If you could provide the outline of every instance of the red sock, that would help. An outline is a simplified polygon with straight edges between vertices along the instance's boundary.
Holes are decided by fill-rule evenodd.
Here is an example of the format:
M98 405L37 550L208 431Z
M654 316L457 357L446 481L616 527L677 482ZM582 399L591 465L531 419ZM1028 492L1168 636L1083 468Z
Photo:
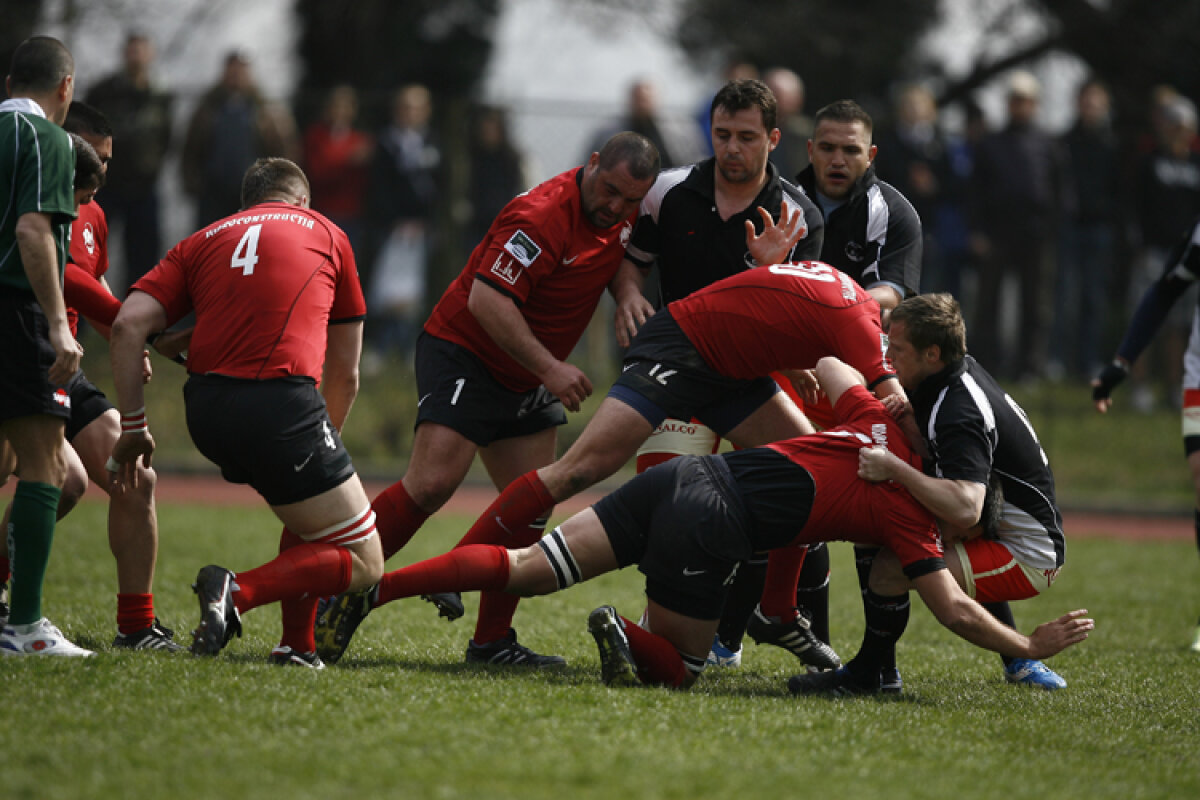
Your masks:
M687 668L677 649L667 639L647 631L628 619L621 617L624 627L624 631L636 664L638 677L643 683L676 688L682 685L688 674Z
M793 619L796 600L796 589L807 551L807 547L784 547L770 551L764 587L760 605L763 615L773 616L785 621Z
M346 590L350 582L352 571L351 554L343 548L333 545L306 542L288 549L270 562L254 569L235 574L239 589L233 597L239 613L289 597L298 598L307 595L314 597L336 595Z
M502 639L507 635L521 596L501 591L482 591L480 597L474 640L477 644L484 644ZM506 546L514 549L528 547L543 538L548 514L524 528L520 534L507 537Z
M280 645L290 647L297 652L306 653L315 651L315 640L313 630L319 595L308 595L301 597L285 597L280 600L282 631ZM280 553L304 544L304 540L285 527L282 531L279 547Z
M376 515L376 528L382 547L385 561L405 546L430 515L414 502L401 481L397 481L378 495L372 503L372 507Z
M426 594L458 591L501 590L507 585L510 568L507 548L495 545L472 545L454 549L444 554L386 574L380 582L375 607L396 599Z
M7 555L0 556L0 584L6 584L9 580L11 576L11 568L10 561Z
M517 547L512 543L515 532L521 533L540 518L549 515L555 502L534 469L513 481L475 522L458 544L459 547L469 544L502 544L508 547Z
M281 600L282 624L281 646L287 646L300 653L312 653L316 650L314 630L318 603L321 597L315 595L307 595L301 598L289 598Z
M118 629L121 634L129 635L153 626L155 618L155 613L152 594L129 594L117 593L118 604L117 617Z

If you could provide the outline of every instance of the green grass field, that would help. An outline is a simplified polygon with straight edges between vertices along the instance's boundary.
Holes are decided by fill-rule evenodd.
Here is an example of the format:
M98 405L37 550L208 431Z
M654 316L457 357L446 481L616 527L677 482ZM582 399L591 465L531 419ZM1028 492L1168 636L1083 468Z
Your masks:
M449 624L419 599L392 604L368 618L341 664L319 673L274 667L264 661L279 632L277 607L260 608L245 616L246 635L211 661L184 655L116 653L108 648L115 631L114 569L103 537L105 505L91 499L60 524L48 577L45 611L74 641L101 651L95 659L0 659L6 704L0 798L268 797L561 798L831 797L836 798L1200 798L1200 657L1184 649L1200 606L1196 552L1192 544L1074 539L1067 567L1051 594L1015 606L1022 630L1071 608L1087 607L1098 621L1093 638L1051 662L1072 685L1054 694L1005 685L997 659L944 631L918 602L900 652L906 692L898 699L803 700L786 694L785 683L798 663L781 649L749 646L741 670L709 670L691 693L608 689L599 683L597 657L584 620L592 608L606 602L635 618L642 608L640 575L627 570L521 606L516 622L524 642L568 657L568 669L542 674L469 668L461 663L476 603L468 596L468 618ZM199 566L212 562L243 570L270 558L279 527L266 509L161 506L162 539L156 595L159 615L185 641L199 614L189 584ZM862 625L849 547L834 549L834 644L845 657L855 652ZM442 551L458 538L468 519L436 516L391 566Z

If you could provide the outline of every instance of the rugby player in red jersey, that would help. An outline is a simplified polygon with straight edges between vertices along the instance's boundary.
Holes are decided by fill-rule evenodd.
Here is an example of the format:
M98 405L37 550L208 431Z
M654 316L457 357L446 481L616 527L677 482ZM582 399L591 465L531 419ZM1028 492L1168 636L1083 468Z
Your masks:
M652 143L636 133L615 134L584 166L565 172L513 199L499 214L458 278L447 289L418 338L415 363L419 402L412 454L404 477L380 494L373 503L386 559L401 549L430 515L439 509L462 483L477 452L499 490L526 472L552 462L556 452L556 426L566 423L565 409L576 412L593 390L588 376L565 360L585 330L602 295L621 263L639 204L659 173L660 157ZM467 662L534 667L561 666L563 658L538 654L518 643L511 625L518 598L491 592L482 595L476 628L466 652ZM326 661L337 661L346 647L333 645L334 639L346 641L368 610L392 600L385 583L376 590L339 597L318 617L318 649ZM524 546L541 538L550 505L509 532L498 532L494 541ZM454 595L429 598L452 620L463 614L461 602ZM347 614L354 620L345 634Z
M274 663L322 667L311 639L317 597L374 585L382 572L383 561L370 504L339 435L356 395L365 303L348 237L322 215L309 209L309 184L301 168L283 158L259 159L246 172L242 186L242 211L208 226L177 244L155 268L135 283L112 328L111 350L122 432L112 454L117 491L136 491L140 466L149 467L155 443L148 429L141 374L142 348L149 332L162 330L194 310L196 318L188 355L189 378L184 390L189 431L199 451L219 466L228 481L248 484L261 494L285 526L278 557L265 565L237 573L213 564L200 569L195 585L202 612L191 649L197 655L215 655L241 627L240 614L268 602L283 602L283 639L270 656Z
M839 355L865 375L878 394L902 392L883 358L878 304L848 276L816 261L745 270L674 302L650 318L638 332L624 358L624 370L576 442L558 460L513 479L458 544L514 543L512 535L542 524L555 505L618 471L664 418L696 418L739 447L750 447L814 432L811 423L767 375L773 371L811 369L822 355ZM361 619L363 604L338 598L338 624L329 624L330 648L340 656ZM392 575L385 576L377 592L379 598L394 599Z
M1040 626L1028 638L999 622L964 592L947 566L935 521L928 511L897 483L868 483L857 476L862 448L887 448L895 458L917 466L921 463L896 421L866 389L861 374L834 358L826 357L815 367L819 382L832 401L837 425L829 430L768 445L715 456L684 455L641 474L588 509L579 512L534 545L521 549L483 544L461 547L393 573L398 592L404 596L453 590L502 590L520 595L545 595L633 563L646 575L647 610L641 625L619 616L611 605L598 608L589 615L589 628L599 648L603 681L610 685L652 684L687 689L703 670L730 581L740 563L753 554L838 538L884 546L896 554L895 563L942 624L976 645L1010 655L1044 658L1086 638L1094 623L1078 610Z

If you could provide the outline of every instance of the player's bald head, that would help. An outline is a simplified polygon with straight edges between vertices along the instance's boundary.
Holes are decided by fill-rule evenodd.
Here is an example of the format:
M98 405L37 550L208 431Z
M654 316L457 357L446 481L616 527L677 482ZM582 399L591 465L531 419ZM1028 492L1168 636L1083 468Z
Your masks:
M302 169L296 163L284 158L273 157L257 159L247 170L244 176L241 189L241 204L243 209L265 202L283 202L298 204L311 195L310 185Z

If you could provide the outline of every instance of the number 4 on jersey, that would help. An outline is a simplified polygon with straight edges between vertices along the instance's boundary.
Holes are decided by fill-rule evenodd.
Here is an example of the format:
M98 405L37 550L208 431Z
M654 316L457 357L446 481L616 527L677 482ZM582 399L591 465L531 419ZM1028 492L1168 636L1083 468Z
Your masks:
M249 227L243 235L234 251L229 268L243 270L243 276L249 276L253 274L255 266L258 260L257 248L262 226L261 224L256 224Z

